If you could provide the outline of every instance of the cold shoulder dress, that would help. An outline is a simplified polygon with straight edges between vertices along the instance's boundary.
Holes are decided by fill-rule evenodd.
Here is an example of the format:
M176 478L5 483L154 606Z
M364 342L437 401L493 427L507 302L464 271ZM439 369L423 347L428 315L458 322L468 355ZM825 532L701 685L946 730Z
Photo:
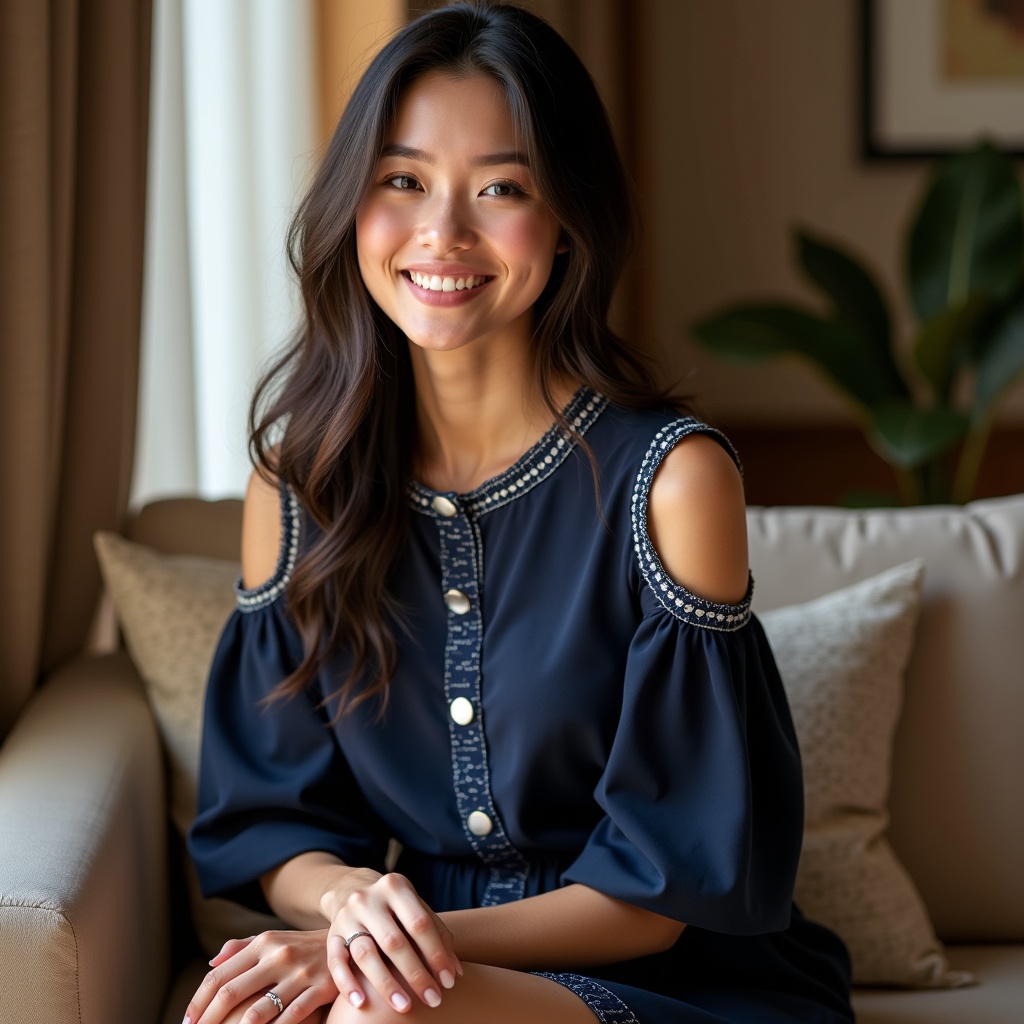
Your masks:
M604 1024L850 1022L848 957L833 933L803 918L791 901L802 830L802 787L798 749L777 668L749 599L727 606L703 600L669 579L646 534L647 489L662 458L683 436L703 431L731 450L726 438L692 418L622 409L584 388L565 411L575 433L553 428L509 470L470 493L441 493L410 483L410 529L392 588L407 613L385 718L368 701L339 723L331 724L336 671L325 671L304 697L263 707L261 700L301 659L301 642L287 611L286 586L299 553L316 532L292 493L282 488L283 543L274 577L254 590L237 589L237 606L220 639L207 688L197 815L188 842L204 891L266 910L257 879L262 873L307 850L329 851L350 864L382 869L390 837L404 848L397 867L436 911L496 905L576 882L687 924L678 942L665 952L582 972L546 974L580 996ZM599 486L578 440L582 436L596 459Z

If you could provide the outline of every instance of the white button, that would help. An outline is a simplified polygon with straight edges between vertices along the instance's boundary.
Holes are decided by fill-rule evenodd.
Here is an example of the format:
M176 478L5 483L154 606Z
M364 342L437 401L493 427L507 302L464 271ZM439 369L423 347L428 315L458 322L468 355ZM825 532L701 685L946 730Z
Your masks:
M445 602L448 608L455 613L459 615L465 614L470 610L471 604L470 599L461 591L453 588L447 591L444 596Z
M493 823L490 817L482 811L478 810L470 813L467 819L467 824L471 834L481 837L488 835L493 830Z
M449 499L442 495L436 495L431 502L432 506L437 513L447 518L453 517L457 514L458 510L457 506Z
M458 697L451 702L450 707L450 714L453 721L460 725L464 726L469 724L475 719L475 710L471 701L464 697Z

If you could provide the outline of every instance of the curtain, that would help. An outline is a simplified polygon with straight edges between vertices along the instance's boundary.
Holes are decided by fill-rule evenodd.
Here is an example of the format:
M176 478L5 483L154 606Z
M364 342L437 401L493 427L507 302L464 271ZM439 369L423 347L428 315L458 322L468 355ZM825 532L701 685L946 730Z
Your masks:
M90 541L95 529L118 527L127 504L134 432L141 279L151 12L147 0L4 0L0 5L0 414L0 563L4 565L3 607L0 611L0 736L4 735L41 673L77 651L85 638L99 591L99 576Z
M312 0L155 0L151 156L147 218L138 442L131 500L134 505L167 494L196 493L210 498L242 494L249 471L246 438L246 408L260 368L283 343L298 319L298 295L285 262L284 233L299 193L314 164L316 141Z

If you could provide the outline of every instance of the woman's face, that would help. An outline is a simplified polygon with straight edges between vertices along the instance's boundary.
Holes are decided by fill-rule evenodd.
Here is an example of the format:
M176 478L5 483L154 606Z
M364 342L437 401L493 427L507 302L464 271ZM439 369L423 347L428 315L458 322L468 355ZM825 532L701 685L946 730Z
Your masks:
M559 245L560 225L536 188L502 90L491 78L480 74L461 78L433 72L415 81L403 95L370 186L355 218L359 269L370 295L413 344L426 350L450 351L487 337L519 340L529 339L532 307L547 283Z

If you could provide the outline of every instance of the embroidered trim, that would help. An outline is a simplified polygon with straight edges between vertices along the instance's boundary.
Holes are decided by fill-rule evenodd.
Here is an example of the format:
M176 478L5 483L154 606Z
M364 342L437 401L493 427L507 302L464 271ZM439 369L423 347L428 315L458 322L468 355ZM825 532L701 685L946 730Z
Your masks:
M634 1013L616 994L593 979L577 974L567 973L533 972L536 976L549 979L567 988L585 1002L603 1024L641 1024Z
M301 514L297 496L287 484L280 482L279 487L281 515L281 541L275 571L269 579L255 588L247 589L243 586L241 576L236 581L234 587L237 607L243 612L253 612L271 605L286 590L297 560L301 529Z
M468 699L475 713L470 723L459 725L449 716L449 730L453 787L457 809L465 837L475 853L491 871L480 905L487 906L519 900L524 896L529 864L510 841L496 808L491 793L482 697L480 663L483 623L480 601L483 580L482 543L478 523L459 508L453 516L438 518L441 578L439 599L453 589L461 592L470 604L460 612L450 607L447 616L444 675L445 698L448 706L458 697ZM491 829L485 836L477 835L469 829L469 817L475 812L481 812L490 819Z
M409 483L409 501L412 508L421 513L436 518L444 518L433 508L432 501L439 493L456 502L460 509L477 516L497 509L526 493L553 473L575 447L578 438L583 436L604 410L608 403L607 399L586 388L580 388L564 411L564 416L572 424L573 434L567 434L556 424L551 427L540 440L511 467L503 473L487 481L476 489L463 495L457 495L453 492L435 492L415 481Z
M675 582L665 570L650 540L647 529L647 513L649 490L655 473L662 460L681 438L694 433L702 433L711 436L725 448L742 471L741 464L733 446L723 434L690 416L672 422L657 433L647 451L637 478L632 499L632 519L635 551L642 574L662 605L675 617L691 625L723 631L736 631L750 620L753 579L748 573L748 589L740 604L721 604L701 598Z

